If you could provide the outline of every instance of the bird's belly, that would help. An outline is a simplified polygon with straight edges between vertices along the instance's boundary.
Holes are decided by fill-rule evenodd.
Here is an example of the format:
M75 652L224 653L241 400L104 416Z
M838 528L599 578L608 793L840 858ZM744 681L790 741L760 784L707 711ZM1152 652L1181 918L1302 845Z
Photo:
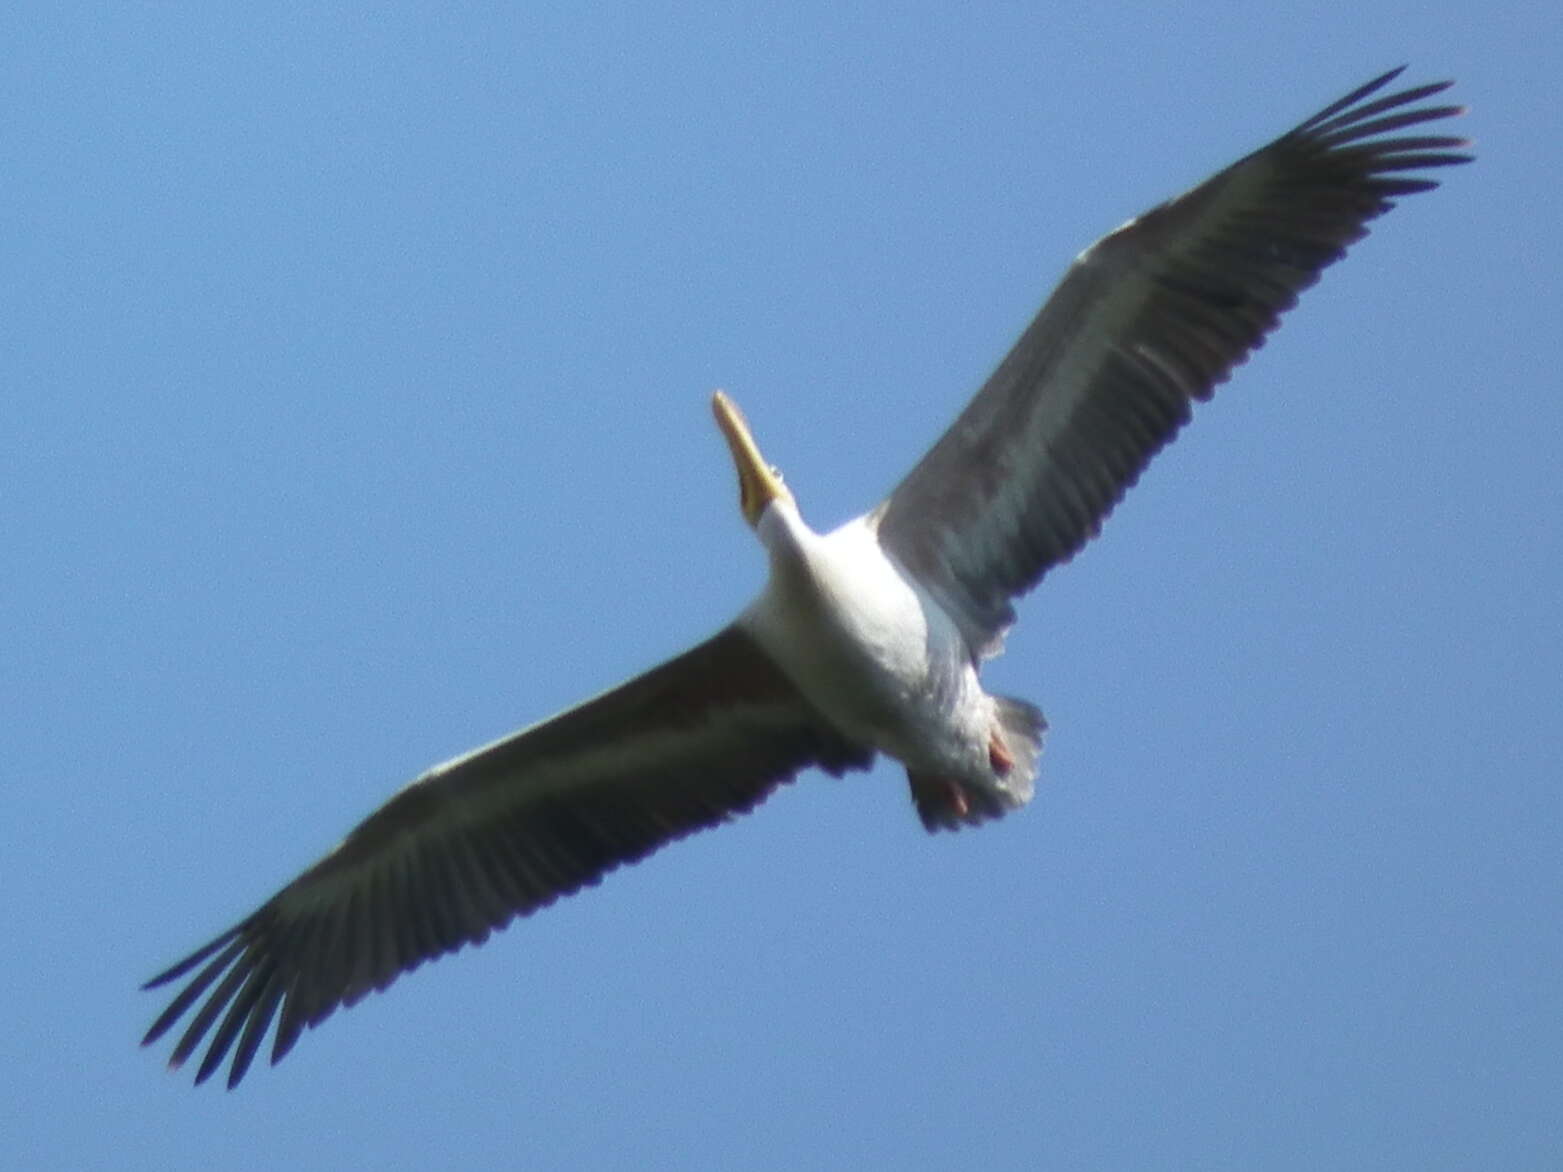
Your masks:
M900 579L877 590L830 593L829 585L756 607L749 617L753 633L813 706L846 736L893 756L910 766L963 771L974 762L985 761L992 704L982 691L963 639L945 614Z

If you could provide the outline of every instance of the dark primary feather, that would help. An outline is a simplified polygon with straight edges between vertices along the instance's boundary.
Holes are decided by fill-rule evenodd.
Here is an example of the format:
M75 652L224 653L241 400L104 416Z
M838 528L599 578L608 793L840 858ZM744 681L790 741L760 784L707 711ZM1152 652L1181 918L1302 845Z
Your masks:
M485 940L489 933L686 834L745 813L796 772L816 763L834 774L868 766L872 755L828 729L744 631L731 627L685 654L592 701L426 774L361 823L335 850L236 926L146 984L151 989L185 978L185 985L145 1035L144 1045L157 1040L199 1003L170 1059L180 1066L211 1036L195 1081L208 1079L231 1050L230 1088L244 1076L274 1018L278 1021L270 1060L277 1062L305 1029L439 955Z
M1462 138L1394 133L1460 113L1459 106L1417 105L1452 84L1437 82L1374 98L1401 70L1375 79L1194 189L1119 228L1082 254L1003 362L956 421L878 509L879 540L955 614L976 654L991 652L1014 617L1010 601L1082 547L1154 455L1189 418L1192 400L1207 398L1279 323L1280 317L1398 196L1429 190L1435 181L1403 172L1467 162Z

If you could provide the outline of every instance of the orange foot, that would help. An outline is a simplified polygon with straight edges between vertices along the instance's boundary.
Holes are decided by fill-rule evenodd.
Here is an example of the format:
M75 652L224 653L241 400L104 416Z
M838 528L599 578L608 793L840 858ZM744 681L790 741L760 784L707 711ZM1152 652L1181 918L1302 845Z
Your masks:
M995 773L1000 777L1007 776L1012 770L1015 764L1015 760L1008 748L1000 728L996 724L990 733L989 752L990 764Z

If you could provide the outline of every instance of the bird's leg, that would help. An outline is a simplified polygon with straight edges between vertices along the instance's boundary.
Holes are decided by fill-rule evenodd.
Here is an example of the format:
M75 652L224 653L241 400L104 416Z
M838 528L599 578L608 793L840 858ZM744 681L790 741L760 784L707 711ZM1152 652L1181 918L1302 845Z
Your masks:
M995 723L991 731L988 749L990 765L995 773L1001 777L1007 776L1014 768L1015 760L1007 745L1000 725Z

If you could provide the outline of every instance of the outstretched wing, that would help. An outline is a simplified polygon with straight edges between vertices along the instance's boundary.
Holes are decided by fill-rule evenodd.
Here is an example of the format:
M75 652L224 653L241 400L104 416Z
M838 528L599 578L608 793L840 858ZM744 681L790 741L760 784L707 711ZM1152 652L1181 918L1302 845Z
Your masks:
M485 940L489 933L676 839L749 810L801 769L816 764L835 774L869 765L871 752L845 740L818 717L748 634L734 625L683 655L591 701L425 773L354 829L338 847L239 924L146 984L151 989L185 978L183 989L148 1031L143 1044L155 1042L200 1001L170 1062L182 1065L217 1023L195 1081L207 1079L237 1042L227 1084L232 1088L245 1074L270 1024L281 1011L270 1060L280 1061L303 1031L430 959Z
M1455 106L1421 104L1452 84L1444 81L1374 98L1401 70L1377 78L1192 190L1119 228L1082 253L1007 357L952 426L876 511L880 541L955 615L975 653L991 652L1014 617L1010 601L1083 546L1153 456L1189 418L1192 400L1206 399L1279 323L1281 316L1397 197L1431 189L1436 182L1406 172L1470 161L1462 138L1396 133L1462 112Z

